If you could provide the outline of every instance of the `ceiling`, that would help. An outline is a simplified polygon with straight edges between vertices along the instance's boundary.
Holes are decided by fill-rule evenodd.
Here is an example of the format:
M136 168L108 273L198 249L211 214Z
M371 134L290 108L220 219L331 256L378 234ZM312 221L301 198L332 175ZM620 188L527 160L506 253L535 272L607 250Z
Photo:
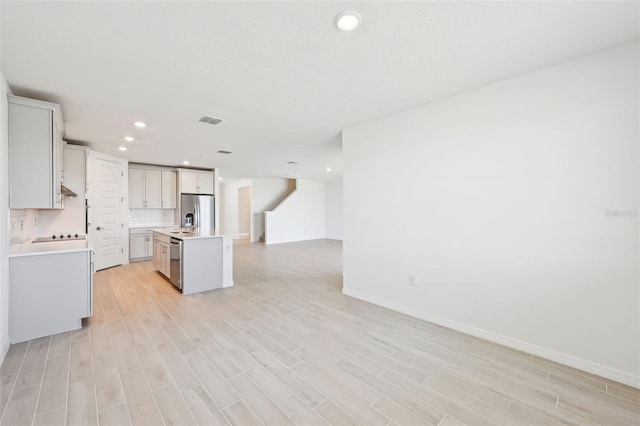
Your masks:
M341 130L393 113L639 38L639 2L329 2L23 2L1 1L1 71L15 94L61 103L64 114L67 140L86 142L95 150L145 163L180 165L186 159L194 167L219 168L224 177L301 177L326 180L341 176ZM338 31L332 23L337 12L354 8L364 17L359 28L349 33ZM224 119L217 127L197 122L203 114ZM147 123L146 129L135 129L131 123L139 119ZM124 135L135 136L135 142L123 142ZM124 144L129 150L123 153L116 149ZM216 154L218 150L233 151L228 155Z

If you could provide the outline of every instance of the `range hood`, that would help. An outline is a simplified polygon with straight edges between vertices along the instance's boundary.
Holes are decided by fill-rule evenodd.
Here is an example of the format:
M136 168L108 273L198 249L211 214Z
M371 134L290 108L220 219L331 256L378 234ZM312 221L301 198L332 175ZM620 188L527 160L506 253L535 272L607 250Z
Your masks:
M61 192L62 196L69 197L76 197L77 195L77 194L65 186L63 185L61 185Z

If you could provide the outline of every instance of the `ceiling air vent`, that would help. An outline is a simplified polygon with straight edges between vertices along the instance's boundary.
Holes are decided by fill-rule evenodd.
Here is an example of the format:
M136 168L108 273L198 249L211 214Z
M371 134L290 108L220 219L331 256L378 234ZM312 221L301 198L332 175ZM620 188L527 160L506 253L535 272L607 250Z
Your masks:
M233 152L229 151L223 150L218 150L217 153L220 154L230 154Z
M221 119L208 116L204 116L199 119L200 122L207 123L212 125L216 125L222 122L223 120Z

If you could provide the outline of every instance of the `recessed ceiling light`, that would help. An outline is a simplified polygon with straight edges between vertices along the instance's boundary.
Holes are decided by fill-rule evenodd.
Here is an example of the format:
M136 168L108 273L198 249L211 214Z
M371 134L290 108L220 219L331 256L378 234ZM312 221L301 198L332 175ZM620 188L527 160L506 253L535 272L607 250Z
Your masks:
M187 160L183 161L184 166L185 165L189 165L189 161L185 161Z
M124 140L128 142L132 142L136 139L135 138L130 136L126 136L125 135Z
M326 170L327 172L331 172L332 171L331 167L327 167Z
M143 128L147 126L146 125L145 123L140 121L137 121L133 123L133 125L139 128Z
M356 29L359 25L361 20L361 16L358 12L354 11L343 11L337 15L335 19L335 23L336 27L342 31L351 31Z
M117 148L121 151L127 151L127 147L123 146L121 146Z

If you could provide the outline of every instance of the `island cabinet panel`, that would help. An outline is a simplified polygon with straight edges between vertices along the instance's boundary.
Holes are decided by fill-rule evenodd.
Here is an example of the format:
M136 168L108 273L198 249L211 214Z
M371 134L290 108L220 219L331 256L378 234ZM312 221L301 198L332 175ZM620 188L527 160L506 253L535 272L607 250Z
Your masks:
M223 253L223 238L207 238L187 239L183 240L182 266L183 282L183 287L182 291L184 295L191 294L223 287L223 267L222 263Z
M11 299L10 304L9 325L12 344L75 329L82 328L82 319L93 315L93 273L92 250L10 257L9 262Z

